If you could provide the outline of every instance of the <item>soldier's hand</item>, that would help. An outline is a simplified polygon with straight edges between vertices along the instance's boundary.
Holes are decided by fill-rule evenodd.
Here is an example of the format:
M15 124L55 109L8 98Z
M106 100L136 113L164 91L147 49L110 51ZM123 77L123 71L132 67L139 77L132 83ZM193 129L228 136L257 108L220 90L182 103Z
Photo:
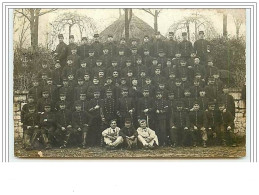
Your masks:
M35 125L35 128L39 128L39 126L37 125Z
M229 126L228 125L227 130L231 130L231 126Z
M48 119L44 119L44 122L48 121L46 120Z
M188 127L185 127L184 130L188 130Z
M64 132L65 128L65 127L61 127L61 128Z
M193 66L188 66L189 69L193 68L191 67Z
M81 128L76 129L79 131L81 131Z
M132 108L130 111L129 109L129 113L133 113L133 112Z
M68 124L67 128L71 128L73 126L69 125Z
M201 130L204 131L205 131L205 127L201 127Z
M27 129L30 129L31 127L32 126L27 126Z
M226 110L226 109L224 109L223 111L225 114Z
M97 105L96 104L95 109L99 109L100 107L101 106Z
M197 126L194 126L194 130L197 130L198 129Z
M156 110L156 113L160 113L160 111L158 110Z
M144 111L145 113L149 111L150 110L146 109Z

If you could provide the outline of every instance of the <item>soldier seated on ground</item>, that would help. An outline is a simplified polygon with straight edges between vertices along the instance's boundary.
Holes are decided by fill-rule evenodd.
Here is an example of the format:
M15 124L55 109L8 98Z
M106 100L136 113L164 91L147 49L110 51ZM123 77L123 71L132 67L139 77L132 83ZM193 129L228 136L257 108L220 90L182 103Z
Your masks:
M111 120L110 125L110 127L106 129L102 132L102 135L104 139L105 147L108 149L116 149L119 145L123 143L123 138L119 133L121 128L117 127L117 124L116 120Z
M120 130L119 135L123 137L125 145L127 149L135 149L137 146L137 132L133 126L131 121L130 119L126 119L125 122L125 126Z
M158 140L158 138L155 132L151 129L147 127L147 124L145 119L142 119L138 122L140 123L140 127L137 130L138 136L138 140L143 147L147 149L152 149L157 146L159 145Z

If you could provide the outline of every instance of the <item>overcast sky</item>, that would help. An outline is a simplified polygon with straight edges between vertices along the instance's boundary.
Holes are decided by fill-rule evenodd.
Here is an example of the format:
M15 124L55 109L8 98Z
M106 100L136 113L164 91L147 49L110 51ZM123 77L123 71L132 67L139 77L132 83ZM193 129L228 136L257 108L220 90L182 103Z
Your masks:
M113 22L119 18L119 9L67 9L67 10L63 9L55 12L44 15L40 17L39 32L39 43L44 43L45 39L44 37L45 33L51 29L49 24L55 20L59 14L66 12L76 12L86 16L91 17L94 21L97 27L99 34L103 30ZM219 13L218 10L212 9L205 9L201 10L193 9L163 9L158 19L158 28L162 35L166 35L170 26L185 17L197 12L202 15L203 15L211 21L214 27L218 34L222 34L223 29L222 18L222 13ZM153 28L153 17L149 14L139 9L133 9L133 13L147 23ZM235 26L233 18L232 13L237 13L237 11L228 9L228 32L231 36L235 36ZM241 25L240 32L240 36L245 35L245 23ZM17 40L17 34L19 34L19 30L14 38ZM80 37L76 36L76 40Z

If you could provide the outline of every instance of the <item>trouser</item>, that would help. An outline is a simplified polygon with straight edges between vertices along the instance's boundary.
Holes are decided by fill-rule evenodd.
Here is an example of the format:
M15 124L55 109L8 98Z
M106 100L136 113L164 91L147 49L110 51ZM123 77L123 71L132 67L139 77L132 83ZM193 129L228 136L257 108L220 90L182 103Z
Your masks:
M101 118L99 117L95 117L97 118L93 118L91 124L88 134L88 142L90 146L100 146L101 144L102 135L101 134L102 130L101 132L102 125Z
M183 146L184 144L184 127L173 127L175 128L171 128L170 131L170 139L172 144Z
M151 147L155 146L156 143L157 147L159 145L157 135L154 139L150 140L149 141L149 137L143 137L140 135L138 135L138 140L142 146L146 146Z
M161 146L165 145L167 140L166 127L166 120L164 119L158 119L156 122L156 133L158 137L159 142Z
M219 126L219 128L222 134L222 141L226 143L228 145L236 144L236 133L234 131L234 125L233 127L232 125L230 130L227 130L227 128L228 126L223 124Z
M217 126L212 126L212 127L207 129L208 144L209 143L211 145L220 145L222 140L222 135L219 127Z
M46 146L47 145L51 145L54 141L54 134L55 128L52 126L48 127L43 127L40 129L35 129L31 139L31 144L33 145L36 139L40 136L41 136L43 140L43 144Z
M78 131L78 129L73 128L69 128L66 135L66 139L65 142L67 143L71 143L70 140L71 138L71 140L76 137L78 141L76 144L78 144L78 143L83 145L84 146L86 145L88 134L89 127L85 124L83 124L79 125L79 126L81 130L82 131Z
M124 138L124 141L127 147L129 148L133 148L137 146L137 138L135 137L134 139Z
M114 139L112 139L104 137L104 142L106 145L116 147L122 143L123 143L123 139L122 136L117 136L119 137L114 137Z
M24 144L25 148L28 148L32 146L34 144L30 141L33 141L31 139L33 136L34 131L38 130L34 128L29 128L31 129L25 129L24 132Z

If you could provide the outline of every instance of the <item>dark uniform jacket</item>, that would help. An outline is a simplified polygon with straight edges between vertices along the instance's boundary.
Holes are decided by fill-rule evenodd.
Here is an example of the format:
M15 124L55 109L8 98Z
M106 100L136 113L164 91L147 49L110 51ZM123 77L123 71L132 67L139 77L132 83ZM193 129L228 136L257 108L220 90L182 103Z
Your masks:
M98 41L94 41L90 47L92 49L95 51L95 56L98 57L102 55L103 53L103 47L102 43L101 43Z
M56 48L55 53L57 53L57 56L56 56L59 61L60 61L60 64L63 68L66 64L66 63L68 52L68 46L63 42L61 43L59 43Z
M76 47L78 52L78 46L74 43L69 43L68 48L68 55L71 55L72 54L71 49L72 51L72 48Z
M89 125L91 119L88 113L83 111L74 111L72 114L72 124L73 128L78 129L78 128L82 128L82 126L86 124Z
M153 111L154 106L154 102L153 98L149 97L141 97L143 98L139 98L137 105L137 110L138 118L140 119L144 117L145 118L147 114L150 118L154 113L154 109ZM146 113L143 111L146 109L148 109L148 112Z
M189 58L191 54L193 51L193 47L191 42L187 40L183 40L183 41L179 43L179 52L181 53L181 57Z
M124 127L120 130L119 135L123 137L124 138L126 138L126 136L130 137L133 136L137 137L138 134L135 128L131 126L132 127L126 128L128 127Z
M218 126L220 123L220 112L217 110L211 111L213 110L209 110L205 111L205 127L208 128L213 128L218 127Z
M204 111L199 110L197 111L192 111L189 113L190 127L196 126L196 127L200 128L205 126L205 119L206 121Z
M210 51L210 46L208 45L210 45L208 41L203 39L200 39L194 42L194 52L197 54L195 55L201 58L201 60L206 60L207 58L207 56L209 52L207 51Z
M39 126L40 119L40 115L37 113L27 113L24 118L23 127L25 129L27 129L28 126L32 126L30 127L35 128L35 126Z
M169 109L169 106L168 101L167 101L163 99L157 99L154 102L154 104L153 108L157 119L160 120L165 120ZM156 113L157 110L159 110L159 113Z
M89 55L89 45L85 44L83 44L78 47L78 51L77 52L80 57L81 60L86 59Z
M179 111L180 110L175 110L173 114L170 119L170 125L171 127L176 126L174 127L181 128L187 127L191 126L189 124L189 116L187 112L183 110Z
M56 125L56 114L52 112L44 112L44 113L40 115L40 127L44 128L53 127Z
M223 95L219 96L219 101L224 103L225 105L226 110L230 111L230 112L234 118L235 116L235 104L233 96L228 94L221 94Z
M175 54L179 52L178 45L177 41L173 40L169 40L166 42L167 48L167 52L166 50L167 56L167 57L172 58L170 59L175 58Z
M158 56L158 54L159 50L160 50L162 49L165 53L166 47L165 42L161 39L155 39L152 46L152 55L154 56Z
M220 112L220 124L226 126L231 126L233 129L234 125L234 116L233 118L232 114L228 111L224 112Z
M85 67L88 67L90 69L95 67L96 65L96 58L93 56L89 56L86 60L86 62L87 66Z
M134 109L135 111L135 104L132 98L130 97L122 97L121 99L120 97L117 103L117 106L116 110L119 111L120 114L118 114L122 117L129 117L129 110Z
M56 119L57 127L59 128L64 127L66 128L67 126L72 124L72 115L71 111L67 109L62 109L64 110L59 110L56 114Z
M40 98L42 97L42 87L40 86L33 86L33 87L29 89L29 95L33 95L33 97L34 97L36 101Z
M106 98L103 100L102 109L102 113L104 117L107 122L111 121L111 120L116 118L116 108L115 99L113 98Z

